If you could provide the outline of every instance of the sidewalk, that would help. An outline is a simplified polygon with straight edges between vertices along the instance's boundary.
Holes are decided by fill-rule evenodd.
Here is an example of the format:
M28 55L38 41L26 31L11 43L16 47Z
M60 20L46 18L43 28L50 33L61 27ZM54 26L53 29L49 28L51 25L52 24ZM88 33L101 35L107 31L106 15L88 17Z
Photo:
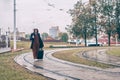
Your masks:
M11 48L0 48L0 53L3 53L11 51Z
M32 53L28 53L22 54L16 57L15 60L17 63L26 68L34 72L45 76L48 77L52 78L56 80L119 80L120 78L120 68L103 69L94 67L87 66L85 65L77 64L61 60L54 58L52 55L54 52L63 50L65 49L59 49L55 50L45 51L45 54L44 59L45 60L41 61L34 62L32 55Z

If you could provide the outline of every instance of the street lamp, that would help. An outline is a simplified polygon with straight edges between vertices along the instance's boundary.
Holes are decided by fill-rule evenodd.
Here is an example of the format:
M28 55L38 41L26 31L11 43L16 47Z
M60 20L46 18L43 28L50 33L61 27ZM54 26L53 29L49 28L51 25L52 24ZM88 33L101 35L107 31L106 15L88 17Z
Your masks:
M16 50L16 0L14 0L14 50Z

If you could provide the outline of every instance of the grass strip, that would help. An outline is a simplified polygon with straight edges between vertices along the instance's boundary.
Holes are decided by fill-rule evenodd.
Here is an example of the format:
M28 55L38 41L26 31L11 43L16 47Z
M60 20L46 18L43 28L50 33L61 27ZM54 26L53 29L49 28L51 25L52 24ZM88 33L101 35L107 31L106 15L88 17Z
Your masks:
M113 56L115 56L120 57L120 48L118 47L114 48L110 48L107 52L109 54Z
M112 66L107 64L99 63L101 62L89 61L89 60L78 57L76 54L83 51L86 51L91 50L96 48L86 48L82 49L84 48L80 48L78 49L68 50L56 52L52 55L55 57L63 60L69 61L75 63L82 64L90 66L98 67L103 68L110 68L114 66ZM97 47L96 49L98 49Z
M27 50L23 51L12 53L11 52L3 54L0 54L0 80L46 80L48 79L40 75L37 75L33 73L30 71L29 71L15 63L14 61L14 57L17 55L21 54L22 53L28 52L30 50Z

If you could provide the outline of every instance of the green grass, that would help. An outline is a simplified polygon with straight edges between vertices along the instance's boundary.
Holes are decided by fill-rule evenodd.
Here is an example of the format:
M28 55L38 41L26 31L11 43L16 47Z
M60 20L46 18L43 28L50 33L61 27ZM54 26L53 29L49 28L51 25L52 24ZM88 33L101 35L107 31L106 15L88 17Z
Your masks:
M38 75L35 74L30 71L29 71L15 63L13 59L14 59L14 57L20 54L31 51L29 50L26 50L17 52L13 53L11 52L4 54L0 54L0 80L48 80L48 79L42 76ZM68 50L70 51L66 50L68 51L57 52L54 54L52 55L58 58L62 59L76 63L83 64L91 66L95 66L105 68L111 67L109 65L103 64L97 62L91 61L89 61L85 59L80 58L77 56L75 55L79 52L85 50L89 50L94 49L96 48L89 48L85 49L82 48L75 50ZM25 42L21 41L23 42L19 41L21 42L17 42L17 48L22 48L29 49L30 45L30 42ZM51 45L67 44L65 43L45 43L45 49L49 49L48 47ZM13 47L13 42L11 42L11 47ZM120 49L117 49L117 53L119 50Z
M92 66L103 68L109 68L113 66L109 65L97 62L93 61L90 61L86 59L81 58L76 55L78 52L89 50L95 49L95 48L79 48L81 49L74 50L70 50L60 51L53 54L54 57L68 61L75 63L87 65ZM96 48L96 50L97 49L99 48Z
M18 48L21 49L19 48L29 49L30 47L30 41L17 41L17 48ZM13 41L10 42L11 48L13 48Z
M37 75L28 70L27 70L16 63L14 61L14 57L20 54L22 54L26 52L30 52L32 50L28 49L30 48L30 43L31 45L30 41L17 41L17 48L24 48L25 50L13 53L11 52L3 54L0 54L0 80L47 80L49 79L39 75ZM53 43L45 43L45 49L49 49L47 46L51 44L55 44ZM11 41L11 48L13 48L13 41Z
M30 48L31 42L29 41L17 41L17 48L21 48L28 49ZM48 48L52 45L69 45L68 43L62 42L44 42L44 48ZM11 48L13 48L13 41L10 42ZM71 46L72 45L70 45L70 46Z
M23 48L26 50L22 51L11 53L13 52L11 52L3 54L0 54L0 80L49 80L49 79L40 75L37 75L30 71L22 67L16 63L15 64L14 57L20 54L22 54L26 52L30 52L32 50L28 49L30 48L30 44L32 44L28 41L17 41L17 48ZM46 47L52 44L58 44L56 43L45 43L45 49L50 49L50 48ZM11 41L11 48L13 48L13 41Z
M13 60L16 55L27 52L29 51L21 51L19 52L13 53L9 52L11 53L0 54L0 80L46 80L48 79L42 76L38 75L35 74L30 71L29 71L15 63L14 60Z
M107 51L108 54L115 56L120 57L120 48L118 47L114 48L112 48Z

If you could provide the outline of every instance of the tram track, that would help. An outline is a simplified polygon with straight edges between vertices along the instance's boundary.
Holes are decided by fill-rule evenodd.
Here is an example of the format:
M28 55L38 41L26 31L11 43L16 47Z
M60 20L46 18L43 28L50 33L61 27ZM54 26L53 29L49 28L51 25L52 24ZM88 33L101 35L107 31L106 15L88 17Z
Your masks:
M44 59L43 61L39 61L36 63L42 63L46 65L45 61L46 62L51 63L53 64L48 64L48 66L47 67L43 65L36 64L35 65L33 60L31 60L31 56L30 53L26 53L22 56L25 63L26 62L28 64L33 66L37 71L33 71L38 74L43 74L45 76L47 77L47 75L45 75L42 73L38 71L41 70L42 70L53 75L53 76L56 75L60 77L62 77L62 79L56 79L55 78L51 77L49 78L52 78L56 80L93 80L92 76L93 76L95 80L102 80L96 76L95 78L95 75L101 76L105 75L108 76L109 80L114 80L111 78L115 77L115 78L120 78L120 77L119 77L120 73L119 71L113 71L99 68L85 65L79 64L74 63L58 59L52 56L52 54L53 54L58 51L68 50L70 49L56 49L58 50L45 51ZM90 75L89 73L93 73L95 74L85 78L85 75L82 74ZM49 66L54 66L54 68L53 69L49 69ZM60 69L54 70L55 67L56 69L59 65ZM64 65L66 66L64 70L63 64ZM26 65L29 70L29 66ZM72 72L76 71L76 73L72 73ZM76 75L75 74L77 73L80 73ZM71 72L71 73L67 73L70 72ZM118 79L113 79L116 80ZM19 56L18 57L19 59ZM104 77L103 78L104 80Z

